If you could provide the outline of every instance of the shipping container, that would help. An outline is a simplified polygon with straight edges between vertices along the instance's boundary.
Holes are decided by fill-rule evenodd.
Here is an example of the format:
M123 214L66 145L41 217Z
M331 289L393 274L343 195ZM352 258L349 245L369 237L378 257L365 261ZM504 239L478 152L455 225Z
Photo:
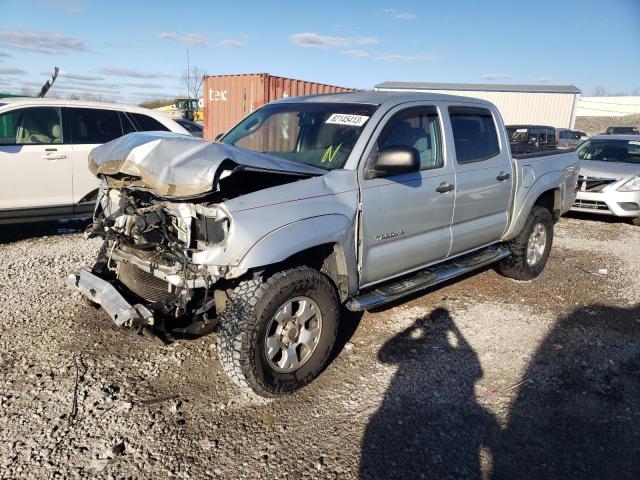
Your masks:
M348 92L355 91L354 89L269 75L265 73L258 74L242 74L205 76L203 92L204 108L204 139L213 140L218 135L225 132L246 116L265 104L282 98L314 94Z

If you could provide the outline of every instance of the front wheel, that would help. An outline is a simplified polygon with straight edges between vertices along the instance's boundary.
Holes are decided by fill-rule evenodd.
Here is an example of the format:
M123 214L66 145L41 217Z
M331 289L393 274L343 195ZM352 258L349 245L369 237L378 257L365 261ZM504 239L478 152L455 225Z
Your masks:
M318 376L326 366L336 338L339 316L339 302L335 288L328 278L318 271L307 267L298 267L279 272L269 276L243 281L236 287L222 315L217 334L217 350L222 367L230 378L243 389L263 397L275 397L292 393L306 385Z
M499 263L495 269L504 276L518 280L530 280L538 276L544 268L548 259L551 250L553 239L553 218L548 209L540 206L534 206L531 211L526 223L519 235L508 244L513 254Z

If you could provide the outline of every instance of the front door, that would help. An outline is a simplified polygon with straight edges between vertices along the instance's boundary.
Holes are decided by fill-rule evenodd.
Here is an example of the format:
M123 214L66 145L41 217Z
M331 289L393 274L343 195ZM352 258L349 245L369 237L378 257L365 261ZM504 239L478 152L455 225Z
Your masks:
M69 147L64 136L61 109L57 107L24 107L5 112L0 115L0 210L13 210L24 209L35 210L28 215L65 213L72 203L72 166Z
M417 149L421 162L421 171L385 177L362 180L361 286L367 286L421 267L445 258L449 252L451 241L450 226L453 212L455 175L451 162L446 159L439 111L433 105L402 110L395 114L381 130L370 158L372 162L377 153L389 147L408 147Z
M507 228L513 180L511 155L508 146L500 147L495 121L490 110L476 107L448 107L455 149L456 191L452 229L452 241L451 256L493 243L499 240Z

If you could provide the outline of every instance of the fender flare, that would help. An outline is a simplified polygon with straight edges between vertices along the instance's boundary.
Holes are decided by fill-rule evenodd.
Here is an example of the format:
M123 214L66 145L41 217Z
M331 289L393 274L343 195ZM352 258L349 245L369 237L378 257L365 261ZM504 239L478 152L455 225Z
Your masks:
M549 191L555 191L554 204L554 210L562 208L560 204L563 197L564 184L563 179L563 173L560 171L551 171L537 178L531 186L522 202L520 209L515 215L515 219L503 236L502 240L507 241L513 239L519 234L527 220L529 213L539 198L545 193ZM553 175L555 177L548 178Z

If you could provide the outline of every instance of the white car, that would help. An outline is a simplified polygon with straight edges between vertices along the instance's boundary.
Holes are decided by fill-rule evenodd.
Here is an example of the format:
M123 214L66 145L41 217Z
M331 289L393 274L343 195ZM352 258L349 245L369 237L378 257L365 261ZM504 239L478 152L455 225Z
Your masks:
M143 108L106 103L59 99L25 98L0 99L0 224L53 220L61 218L88 217L93 210L99 181L88 170L88 153L95 147L134 131L168 131L188 135L188 131L164 114Z

